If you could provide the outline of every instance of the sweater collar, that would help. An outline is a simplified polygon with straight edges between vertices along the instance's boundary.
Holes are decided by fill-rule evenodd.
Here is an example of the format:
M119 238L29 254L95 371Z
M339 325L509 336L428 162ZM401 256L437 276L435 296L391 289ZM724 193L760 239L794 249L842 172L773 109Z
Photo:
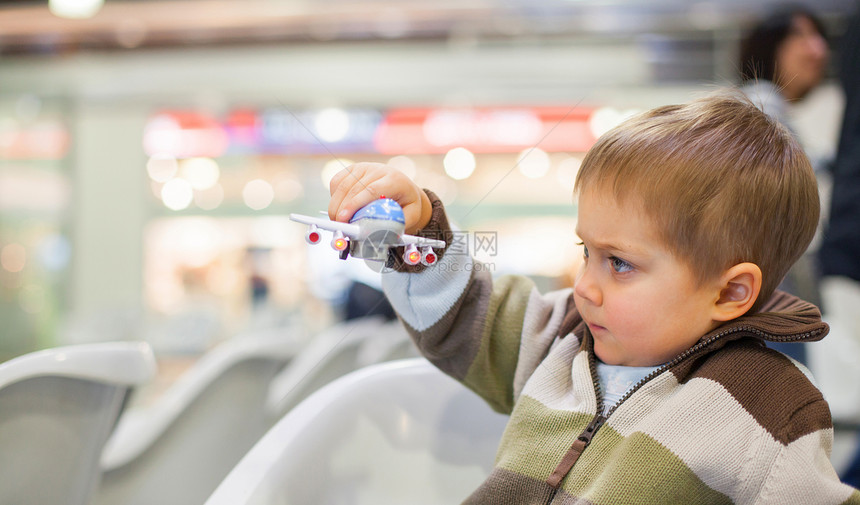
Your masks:
M745 315L721 325L701 338L700 342L709 340L718 335L722 334L726 335L725 341L734 340L743 337L753 337L772 342L810 342L820 340L826 336L829 330L828 325L821 320L821 313L816 306L797 297L781 291L776 291L757 313Z

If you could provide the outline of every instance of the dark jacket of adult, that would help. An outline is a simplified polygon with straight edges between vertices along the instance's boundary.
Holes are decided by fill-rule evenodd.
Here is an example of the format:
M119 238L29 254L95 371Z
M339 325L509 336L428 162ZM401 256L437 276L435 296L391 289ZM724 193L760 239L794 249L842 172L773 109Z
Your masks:
M846 99L846 106L837 153L833 167L833 186L829 219L820 251L821 271L822 275L846 276L860 282L860 10L852 18L843 39L840 72L840 76Z

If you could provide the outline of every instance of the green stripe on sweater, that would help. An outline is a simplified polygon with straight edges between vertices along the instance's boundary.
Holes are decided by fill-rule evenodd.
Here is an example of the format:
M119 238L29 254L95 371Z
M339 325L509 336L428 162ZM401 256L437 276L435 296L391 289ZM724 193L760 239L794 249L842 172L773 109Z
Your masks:
M563 481L562 488L568 494L598 504L652 505L656 504L731 504L729 497L710 488L676 455L656 441L641 432L635 432L625 438L608 425L604 425L583 453L568 478ZM592 419L591 414L550 409L535 399L523 395L500 443L498 467L537 480L544 480L554 469L571 444L560 444L557 440L568 440L572 443Z
M605 424L583 454L569 478L563 482L563 488L572 495L588 499L596 504L609 504L622 503L626 505L679 504L707 504L711 505L732 504L731 499L706 485L681 459L658 442L641 432L635 432L625 438Z
M847 501L845 501L842 505L860 505L860 491L854 491Z
M550 475L569 448L570 444L548 443L548 441L569 440L571 444L594 417L590 414L550 409L531 397L522 394L501 441L498 453L501 459L496 462L497 466L540 481L544 480Z
M487 323L484 327L479 350L465 377L464 382L469 387L481 392L482 397L498 412L509 413L513 407L513 384L512 379L515 375L524 318L530 294L534 287L533 283L526 277L514 276L506 276L499 279L494 285L487 313Z

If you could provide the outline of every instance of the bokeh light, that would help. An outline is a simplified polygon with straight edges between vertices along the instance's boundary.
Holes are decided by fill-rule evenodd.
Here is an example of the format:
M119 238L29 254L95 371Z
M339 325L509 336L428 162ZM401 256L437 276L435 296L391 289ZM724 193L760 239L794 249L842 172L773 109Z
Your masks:
M83 19L93 17L103 6L105 0L49 0L48 5L51 13L59 17L74 19Z
M582 162L580 158L572 156L560 162L557 168L556 176L559 183L569 191L572 191L574 187L576 177Z
M632 116L641 111L638 109L619 110L613 107L601 107L594 111L589 119L589 128L596 139Z
M261 210L267 208L272 202L274 198L274 189L267 181L260 179L255 179L246 184L242 192L244 203L250 208L254 210Z
M458 147L447 152L443 160L443 164L446 174L453 179L458 180L464 180L471 176L476 167L476 160L474 154L466 148Z
M24 246L17 243L11 243L0 249L0 265L9 272L17 273L23 270L27 262L27 252Z
M162 183L166 182L175 177L178 171L178 163L176 158L169 154L168 153L153 154L147 162L146 168L149 176L153 181Z
M180 161L180 173L183 178L189 182L194 189L199 190L205 190L212 187L218 182L220 175L220 171L218 165L215 160L205 157L195 157Z
M414 180L417 174L417 167L413 159L404 155L400 155L391 158L388 162L389 165L404 173L405 175Z
M336 108L329 108L321 111L317 114L314 123L315 129L321 140L325 142L337 142L345 138L349 131L350 125L349 115L344 110Z
M167 181L161 189L161 198L165 206L172 210L182 210L188 207L193 200L194 195L193 188L189 182L183 179L177 178Z
M329 188L332 178L339 172L347 168L353 164L353 161L341 158L339 159L332 159L324 164L321 174L321 179L324 186L327 190Z
M536 179L542 177L548 173L551 164L549 156L546 152L538 148L531 148L521 152L518 156L517 166L522 175L532 179Z
M275 197L279 202L291 202L301 197L304 193L304 189L301 183L291 177L282 177L276 181L274 185Z
M71 244L66 236L59 234L51 234L41 240L36 249L36 256L41 265L51 271L59 271L65 268L69 264L71 257Z
M203 210L213 210L219 207L222 203L224 199L224 191L222 186L216 183L215 185L206 189L194 192L194 203Z

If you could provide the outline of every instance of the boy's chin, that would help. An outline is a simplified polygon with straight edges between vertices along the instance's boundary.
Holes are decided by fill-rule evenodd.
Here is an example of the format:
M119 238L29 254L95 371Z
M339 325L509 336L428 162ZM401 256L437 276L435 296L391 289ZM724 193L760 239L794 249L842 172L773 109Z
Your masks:
M601 362L608 365L623 365L621 358L614 354L606 351L605 349L601 349L601 347L596 341L594 347L594 352L597 359Z

